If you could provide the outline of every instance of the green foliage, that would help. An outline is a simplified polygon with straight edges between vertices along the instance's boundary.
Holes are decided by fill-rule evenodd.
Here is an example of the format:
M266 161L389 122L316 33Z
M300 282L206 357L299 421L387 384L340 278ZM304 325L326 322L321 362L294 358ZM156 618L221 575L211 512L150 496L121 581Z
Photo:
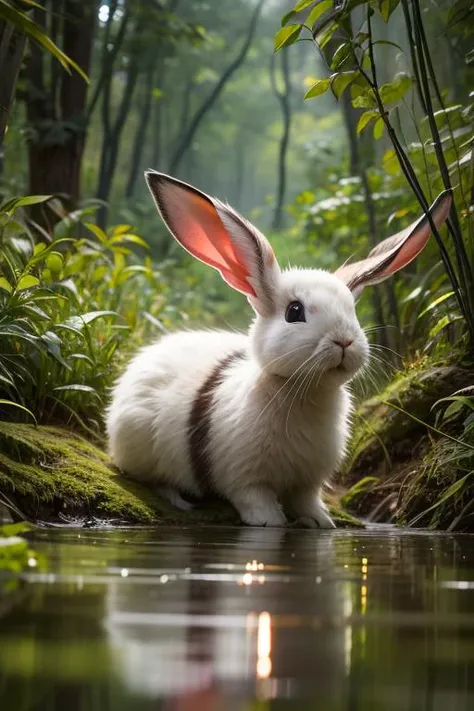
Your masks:
M146 243L126 225L119 225L105 232L92 223L86 223L90 236L72 238L79 228L68 216L56 225L55 234L67 235L36 243L26 222L16 216L21 208L47 198L31 197L5 203L0 210L1 264L0 293L0 380L3 396L0 407L3 417L15 417L24 412L42 422L72 419L85 426L83 418L98 431L106 391L114 376L117 349L137 330L142 335L153 328L140 314L146 312L154 323L159 323L163 311L163 329L170 323L166 314L165 281L148 256L139 264L130 247L146 248Z
M433 407L437 414L435 431L444 430L443 434L449 441L439 441L433 444L433 450L428 453L421 469L413 480L408 483L403 495L400 517L411 526L424 525L435 527L441 525L451 530L465 527L474 514L473 496L474 490L474 387L467 387L437 401ZM429 506L421 507L418 493L421 487L431 488L432 492L431 498L433 502ZM446 432L456 423L460 423L461 435L455 438Z
M472 181L472 143L474 135L472 92L464 103L449 103L438 86L418 0L409 6L407 0L402 1L404 23L411 54L411 71L398 71L389 82L380 83L379 52L386 47L404 53L399 44L376 38L377 14L388 24L399 4L398 0L356 0L333 10L331 22L315 28L309 20L302 27L319 49L332 73L329 77L318 79L306 92L305 99L319 97L331 87L337 99L349 90L352 107L366 110L358 117L357 134L362 134L373 122L373 138L380 141L386 132L392 147L384 155L382 163L387 172L408 182L421 211L425 211L434 194L442 189L453 190L455 199L448 221L449 240L434 230L442 262L451 285L458 311L464 320L470 341L474 347L474 255L469 246L472 242L472 226L469 197ZM413 122L418 141L406 143L400 127L400 108L407 111ZM457 22L462 14L471 12L470 5L460 2L448 13L447 23ZM356 4L365 15L365 22L357 32L353 31L351 13ZM317 13L325 3L315 2L304 5ZM286 16L279 34L289 27L286 23L294 20ZM450 296L442 294L439 301L433 300L433 308ZM296 5L293 14L303 9Z
M89 81L87 76L78 64L63 52L42 29L37 23L30 19L24 10L19 10L11 0L0 0L0 19L3 19L14 25L17 30L23 33L32 40L37 43L54 57L55 57L65 70L70 72L71 68L83 77L86 82ZM31 0L23 0L23 4L27 6L27 10L34 7L42 9L41 5Z

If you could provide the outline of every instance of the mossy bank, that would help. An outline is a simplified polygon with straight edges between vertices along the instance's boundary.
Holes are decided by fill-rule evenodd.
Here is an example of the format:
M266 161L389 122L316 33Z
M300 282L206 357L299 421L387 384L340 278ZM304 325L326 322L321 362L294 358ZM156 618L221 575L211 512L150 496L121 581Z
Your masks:
M187 513L176 509L152 490L129 479L111 467L107 456L101 448L87 441L80 436L62 428L0 422L0 496L30 520L89 525L97 523L173 525L238 525L239 519L234 509L223 501L216 501L200 504ZM331 506L331 512L339 526L361 526L358 520Z
M339 482L344 493L340 501L352 512L375 521L456 530L474 530L474 432L472 387L474 383L474 368L468 363L464 365L427 365L412 368L398 375L383 392L363 403L356 412L355 429L350 456Z

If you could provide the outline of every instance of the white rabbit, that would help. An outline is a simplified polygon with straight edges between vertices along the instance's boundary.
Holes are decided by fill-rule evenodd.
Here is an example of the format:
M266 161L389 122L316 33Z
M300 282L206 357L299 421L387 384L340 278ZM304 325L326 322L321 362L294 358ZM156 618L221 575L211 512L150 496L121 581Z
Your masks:
M342 463L349 434L351 399L346 385L368 361L368 342L356 316L355 299L364 286L380 282L412 261L426 244L430 234L430 221L439 227L447 217L452 199L450 193L441 194L430 208L430 219L424 216L404 230L380 243L365 260L341 267L333 274L317 269L293 269L281 271L269 242L257 229L227 205L170 176L150 171L145 175L160 214L176 240L195 257L217 269L229 285L246 295L256 314L248 335L221 331L192 331L170 334L139 351L116 384L106 418L110 453L115 464L137 480L198 496L210 491L231 501L245 523L252 525L283 526L287 522L284 510L311 526L330 528L334 525L321 499L321 487Z

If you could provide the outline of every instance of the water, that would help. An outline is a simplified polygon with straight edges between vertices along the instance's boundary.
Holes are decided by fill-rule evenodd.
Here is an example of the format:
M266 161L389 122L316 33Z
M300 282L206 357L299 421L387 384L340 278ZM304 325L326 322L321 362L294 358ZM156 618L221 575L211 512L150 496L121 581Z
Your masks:
M115 530L44 530L34 536L34 547L49 560L46 573L33 564L24 578L0 581L0 707L6 711L101 711L129 709L136 711L284 711L461 710L474 709L474 537L397 532L389 529L329 532L238 528Z

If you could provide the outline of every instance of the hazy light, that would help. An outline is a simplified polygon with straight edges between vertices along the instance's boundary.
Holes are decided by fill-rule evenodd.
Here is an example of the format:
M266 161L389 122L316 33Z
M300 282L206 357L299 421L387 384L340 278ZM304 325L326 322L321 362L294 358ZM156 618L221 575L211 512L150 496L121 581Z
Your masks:
M104 5L100 5L98 17L99 15L99 21L104 23L108 21L110 10L109 6L104 4Z
M247 562L245 567L247 571L251 571L264 570L264 565L263 563L259 563L258 561L254 559L253 561L249 562Z
M271 673L272 665L271 661L269 657L262 657L257 659L257 677L260 679L265 679L269 677Z
M366 614L367 606L367 588L364 584L361 588L361 614L364 615Z
M258 655L256 669L257 678L264 679L270 676L272 668L271 655L271 615L267 612L263 612L259 615L258 622L257 653Z
M125 578L128 577L129 573L129 572L127 568L123 568L120 573L121 577Z
M243 575L242 579L242 583L247 586L252 584L253 579L251 574L249 573L247 573Z

